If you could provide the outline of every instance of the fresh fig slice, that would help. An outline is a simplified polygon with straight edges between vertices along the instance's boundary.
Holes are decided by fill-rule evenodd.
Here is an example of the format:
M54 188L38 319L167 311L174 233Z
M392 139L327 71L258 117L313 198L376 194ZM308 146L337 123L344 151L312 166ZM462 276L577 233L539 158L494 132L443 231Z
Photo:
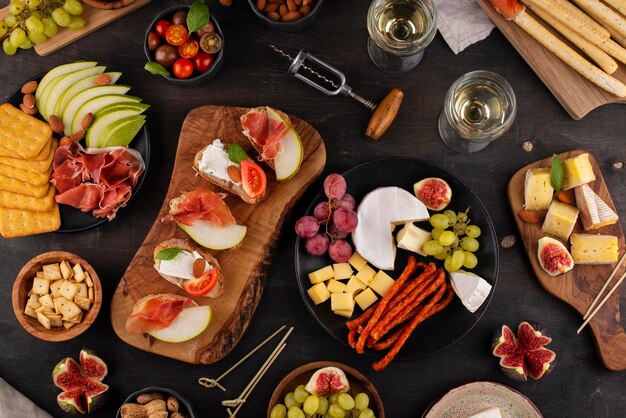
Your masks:
M334 367L326 367L318 370L312 375L309 381L305 386L305 390L314 395L319 396L328 396L337 393L342 393L346 392L351 388L345 374L341 369Z
M574 267L574 262L572 256L564 245L559 241L550 237L543 237L538 240L538 250L537 254L540 265L549 275L554 277L569 271Z
M82 349L79 356L80 364L84 374L86 377L102 381L107 374L108 370L107 366L101 358L94 352L90 350L86 349Z
M57 402L60 408L66 412L72 414L86 414L88 409L84 395L84 392L82 388L78 388L69 391L65 391L61 393L57 396Z
M65 412L76 414L84 414L89 413L101 406L105 399L109 386L100 382L106 375L108 370L106 364L92 352L88 350L83 350L80 354L80 362L85 366L85 370L74 360L68 357L60 361L55 367L52 374L53 381L55 385L64 391L57 396L57 403Z
M447 182L440 178L433 178L426 178L414 184L414 193L417 198L425 204L428 209L435 211L441 211L449 204L452 196L452 191Z

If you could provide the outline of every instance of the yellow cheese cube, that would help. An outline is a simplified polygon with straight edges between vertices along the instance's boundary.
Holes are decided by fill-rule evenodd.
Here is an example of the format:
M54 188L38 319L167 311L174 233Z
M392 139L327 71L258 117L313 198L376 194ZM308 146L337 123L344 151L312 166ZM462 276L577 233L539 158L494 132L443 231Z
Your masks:
M341 316L346 318L350 318L353 314L353 310L335 310L334 313Z
M332 293L331 296L331 310L334 311L341 310L345 310L350 311L354 309L354 300L352 294L348 293Z
M563 203L555 199L551 204L549 208L545 219L542 228L544 232L555 236L562 239L563 241L567 241L574 227L578 218L579 210L572 206Z
M344 292L346 288L346 284L345 284L334 279L330 279L330 280L326 282L326 286L329 292L332 293L342 293Z
M388 274L381 270L380 270L369 284L369 286L381 296L385 296L388 291L394 283L394 279L389 276Z
M356 303L359 305L362 310L366 310L370 306L377 301L378 298L370 288L368 288L360 293L354 298Z
M331 295L326 286L324 282L319 282L307 290L309 296L316 305L320 304L324 302L329 299Z
M334 275L334 279L337 280L341 280L348 279L352 276L353 272L353 271L349 263L336 263L334 264L333 265Z
M561 189L566 190L585 184L592 182L596 179L593 169L590 162L588 153L584 153L577 156L563 161L564 169L564 177Z
M348 261L348 263L354 267L357 271L360 271L367 263L367 262L358 252L354 252L353 254Z
M524 206L526 210L543 210L548 209L553 198L554 190L551 185L550 180L550 168L533 168L535 169L530 169L526 172L524 192L525 201Z
M347 293L351 293L354 295L367 288L367 285L354 276L348 281L345 291Z
M617 236L584 234L572 234L571 241L571 254L575 264L608 264L617 262L619 255L618 241Z
M327 280L334 277L334 271L331 265L329 265L322 268L312 272L308 274L309 279L312 284L316 284Z
M373 268L368 265L366 265L354 276L366 284L370 284L370 283L374 278L376 274L376 273L373 269Z

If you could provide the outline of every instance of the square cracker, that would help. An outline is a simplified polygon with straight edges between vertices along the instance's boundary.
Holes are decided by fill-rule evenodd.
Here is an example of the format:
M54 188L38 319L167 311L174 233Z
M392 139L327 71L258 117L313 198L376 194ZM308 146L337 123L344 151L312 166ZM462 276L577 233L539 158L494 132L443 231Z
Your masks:
M55 188L50 184L47 194L41 198L34 197L0 190L0 207L11 209L20 209L38 212L45 212L50 210L54 204Z
M52 165L52 160L56 149L58 145L58 140L53 137L50 146L44 146L44 150L46 151L46 155L44 155L44 159L40 160L35 159L31 160L27 160L8 156L3 156L2 153L3 148L0 146L0 164L2 164L20 169L26 171L38 173L43 173L49 170Z
M39 186L44 185L49 183L50 177L52 173L52 166L46 172L42 173L36 173L24 170L10 166L0 163L0 175L24 182L35 186Z
M50 127L47 123L25 113L8 103L0 105L0 138L0 145L23 158L30 159L36 157L50 140L52 136L52 131Z
M1 175L0 176L0 190L16 193L39 198L45 196L49 188L48 184L40 185L33 185L25 182Z
M10 238L49 232L56 231L61 225L59 209L58 205L54 203L52 208L46 212L37 212L15 209L0 208L0 234L6 238Z
M53 136L51 141L43 146L39 154L35 157L27 160L23 160L20 156L13 152L5 148L0 143L0 158L4 158L19 159L25 161L29 161L39 162L44 161L48 159L51 160L54 150L58 144L58 141L52 150L51 144L53 144L55 139Z

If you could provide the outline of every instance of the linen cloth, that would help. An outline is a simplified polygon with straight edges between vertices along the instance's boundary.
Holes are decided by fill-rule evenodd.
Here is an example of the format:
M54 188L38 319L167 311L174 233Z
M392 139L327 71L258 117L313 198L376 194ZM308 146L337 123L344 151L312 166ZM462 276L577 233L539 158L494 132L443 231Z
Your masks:
M52 416L42 410L26 397L16 390L0 377L0 418L52 418Z
M494 25L474 0L433 0L438 16L437 27L444 39L455 54L457 54L470 45L486 38L491 32L494 27Z

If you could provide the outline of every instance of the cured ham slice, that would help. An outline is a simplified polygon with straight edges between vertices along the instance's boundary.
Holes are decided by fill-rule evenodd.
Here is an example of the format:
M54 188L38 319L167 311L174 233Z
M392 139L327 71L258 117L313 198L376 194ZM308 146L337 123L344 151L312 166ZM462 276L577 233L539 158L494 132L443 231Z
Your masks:
M191 307L198 306L196 302L188 298L174 294L152 294L144 297L136 302L134 306L131 314L127 319L125 326L127 332L132 333L146 333L157 330L167 328L184 309Z
M280 150L280 141L290 129L290 126L285 122L269 118L267 114L268 111L266 107L258 107L251 110L241 117L241 121L244 135L246 135L261 155L261 158L265 161L269 161L275 158L278 154ZM281 115L287 122L289 119L286 115L281 113Z
M170 214L163 218L163 221L175 221L190 226L197 220L202 220L207 221L219 227L225 227L236 224L236 221L229 208L223 200L225 194L216 193L201 187L189 192L184 192L181 196L170 201Z

